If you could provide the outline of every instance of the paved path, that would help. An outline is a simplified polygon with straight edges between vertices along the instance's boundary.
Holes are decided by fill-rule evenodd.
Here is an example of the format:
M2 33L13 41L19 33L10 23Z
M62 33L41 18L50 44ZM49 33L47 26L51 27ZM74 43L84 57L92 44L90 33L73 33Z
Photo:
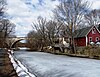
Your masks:
M30 72L34 74L38 77L100 77L100 60L96 60L83 58L70 57L61 55L55 55L47 53L39 52L24 52L24 51L22 52L18 51L20 52L15 52L15 57L20 61L21 61L22 64L28 68Z

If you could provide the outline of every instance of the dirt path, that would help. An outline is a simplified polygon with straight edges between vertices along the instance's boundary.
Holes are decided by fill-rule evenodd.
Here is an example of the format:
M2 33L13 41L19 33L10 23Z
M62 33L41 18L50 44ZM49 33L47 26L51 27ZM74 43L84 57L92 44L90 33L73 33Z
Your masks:
M18 77L14 69L13 68L12 64L11 63L8 55L6 51L2 52L4 51L0 51L0 77Z

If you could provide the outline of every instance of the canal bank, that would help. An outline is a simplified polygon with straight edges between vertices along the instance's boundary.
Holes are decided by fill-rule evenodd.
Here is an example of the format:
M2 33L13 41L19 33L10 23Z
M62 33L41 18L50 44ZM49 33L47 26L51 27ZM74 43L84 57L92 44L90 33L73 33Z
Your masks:
M10 61L9 55L7 54L7 50L5 49L0 49L0 77L18 77L15 70L14 69L11 62Z
M13 50L7 50L9 51L8 56L9 54L10 62L12 63L13 67L16 72L18 76L19 77L38 77L34 74L31 74L27 68L17 59L16 58L15 56L14 58L14 54Z

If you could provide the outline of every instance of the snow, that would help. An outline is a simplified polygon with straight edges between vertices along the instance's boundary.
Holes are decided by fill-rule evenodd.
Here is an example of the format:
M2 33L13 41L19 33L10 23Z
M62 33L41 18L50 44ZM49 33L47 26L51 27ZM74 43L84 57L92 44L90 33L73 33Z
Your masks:
M28 50L30 48L24 47L17 47L21 50Z
M98 45L100 45L100 42L95 43Z
M29 71L33 74L34 74L38 77L100 77L100 60L89 59L83 58L70 57L61 55L55 55L47 53L39 52L21 52L17 51L19 52L15 52L14 56L26 67L27 67Z
M28 69L21 64L21 62L16 59L13 55L14 54L10 54L13 53L13 51L11 51L11 53L8 53L9 55L10 60L13 65L14 68L16 72L19 77L37 77L35 75L30 73L29 71L28 73ZM10 50L8 51L10 52Z

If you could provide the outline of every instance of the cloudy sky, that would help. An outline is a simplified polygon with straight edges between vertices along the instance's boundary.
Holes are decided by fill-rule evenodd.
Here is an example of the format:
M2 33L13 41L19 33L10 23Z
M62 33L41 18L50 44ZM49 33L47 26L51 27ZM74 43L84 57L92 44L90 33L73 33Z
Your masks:
M47 17L45 18L50 19L52 16L53 15L52 10L57 7L55 6L59 4L59 1L57 0L7 0L8 5L7 6L7 12L9 16L9 18L16 26L15 30L16 32L15 34L20 37L20 36L22 37L26 36L27 33L31 30L32 30L32 26L31 28L32 22L36 21L37 17L40 16ZM92 4L91 8L94 9L99 9L100 7L100 0L90 0L88 1Z

